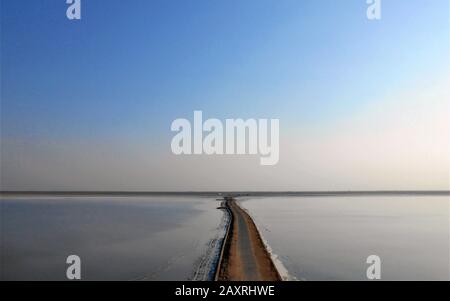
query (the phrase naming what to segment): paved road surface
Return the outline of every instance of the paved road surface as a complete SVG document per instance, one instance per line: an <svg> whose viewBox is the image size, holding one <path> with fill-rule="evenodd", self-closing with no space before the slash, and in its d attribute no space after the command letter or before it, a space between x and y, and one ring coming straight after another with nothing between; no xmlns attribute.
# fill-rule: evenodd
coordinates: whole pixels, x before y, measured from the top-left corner
<svg viewBox="0 0 450 301"><path fill-rule="evenodd" d="M232 222L227 241L225 243L224 252L218 274L218 280L263 280L268 281L272 280L276 281L281 279L263 243L255 225L251 218L237 203L235 199L229 198L226 201L226 207L228 207L232 215Z"/></svg>

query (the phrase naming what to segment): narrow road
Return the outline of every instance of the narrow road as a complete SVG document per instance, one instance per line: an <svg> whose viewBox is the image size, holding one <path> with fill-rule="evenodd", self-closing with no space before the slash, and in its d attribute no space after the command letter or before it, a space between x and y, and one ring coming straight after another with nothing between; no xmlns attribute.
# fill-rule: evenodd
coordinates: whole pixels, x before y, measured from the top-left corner
<svg viewBox="0 0 450 301"><path fill-rule="evenodd" d="M279 281L281 278L266 249L264 244L254 223L250 216L241 208L233 198L225 198L225 205L231 214L231 223L227 238L224 244L224 248L217 276L217 280L260 281Z"/></svg>

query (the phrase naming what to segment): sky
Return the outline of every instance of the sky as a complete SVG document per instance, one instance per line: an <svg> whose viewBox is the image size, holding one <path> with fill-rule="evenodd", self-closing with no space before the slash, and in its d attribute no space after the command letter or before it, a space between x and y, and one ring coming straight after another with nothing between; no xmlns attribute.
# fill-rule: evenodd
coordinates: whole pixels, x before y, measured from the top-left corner
<svg viewBox="0 0 450 301"><path fill-rule="evenodd" d="M336 1L332 0L189 0L81 1L81 20L67 20L66 14L67 5L64 0L14 1L1 0L1 103L0 186L2 190L136 190L140 191L253 190L450 190L449 2L445 0L382 0L381 20L367 20L367 5L365 0ZM280 161L275 166L260 166L258 155L173 155L170 146L174 133L169 129L173 120L179 118L193 119L193 110L202 110L205 118L276 118L280 120Z"/></svg>

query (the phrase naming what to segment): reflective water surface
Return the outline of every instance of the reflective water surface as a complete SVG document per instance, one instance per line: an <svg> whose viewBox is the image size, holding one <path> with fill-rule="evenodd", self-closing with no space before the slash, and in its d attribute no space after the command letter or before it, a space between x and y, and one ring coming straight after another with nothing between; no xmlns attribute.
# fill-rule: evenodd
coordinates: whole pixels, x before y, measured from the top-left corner
<svg viewBox="0 0 450 301"><path fill-rule="evenodd" d="M432 280L449 280L449 196L410 196L361 196L344 197L340 196L318 197L264 197L245 200L240 204L250 212L263 236L273 251L277 255L293 278L311 280L366 280L367 257L373 254L381 257L381 280L410 280L415 279Z"/></svg>
<svg viewBox="0 0 450 301"><path fill-rule="evenodd" d="M82 280L172 280L201 279L207 278L217 246L217 240L223 236L223 212L215 208L220 204L213 198L188 196L184 197L168 196L134 197L48 197L1 197L1 280L66 280L66 257L72 254L78 255L81 259Z"/></svg>

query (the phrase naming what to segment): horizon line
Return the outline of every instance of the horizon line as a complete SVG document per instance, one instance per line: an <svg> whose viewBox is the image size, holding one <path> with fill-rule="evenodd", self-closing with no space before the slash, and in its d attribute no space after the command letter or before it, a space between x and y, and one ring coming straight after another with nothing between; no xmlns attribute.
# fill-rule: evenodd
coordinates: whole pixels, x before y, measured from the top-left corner
<svg viewBox="0 0 450 301"><path fill-rule="evenodd" d="M336 195L369 194L422 194L445 195L450 195L450 190L310 190L312 191L304 190L274 190L251 190L247 191L241 190L208 190L176 191L119 191L114 190L110 191L106 190L6 190L4 191L0 191L0 195L5 195L9 194L14 195L21 195L19 194L29 195L33 194L40 195L111 195L156 195L160 194L169 195L181 195L185 194L198 195L218 195L231 194L239 196L278 195L276 194L293 195L326 195L332 194Z"/></svg>

